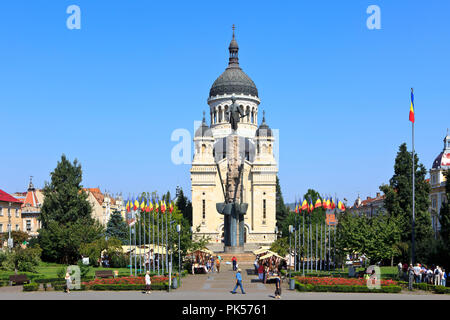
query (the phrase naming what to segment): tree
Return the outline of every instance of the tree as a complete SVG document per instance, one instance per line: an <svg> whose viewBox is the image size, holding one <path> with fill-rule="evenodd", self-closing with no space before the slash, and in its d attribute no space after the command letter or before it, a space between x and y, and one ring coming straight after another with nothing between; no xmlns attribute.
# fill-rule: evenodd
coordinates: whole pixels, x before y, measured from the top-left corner
<svg viewBox="0 0 450 320"><path fill-rule="evenodd" d="M1 268L8 271L35 272L41 261L40 257L42 250L38 246L33 248L27 248L23 249L19 247L16 248L11 252L6 253L6 258L2 263Z"/></svg>
<svg viewBox="0 0 450 320"><path fill-rule="evenodd" d="M289 213L289 209L286 206L283 198L279 180L278 175L276 178L276 216L277 226L279 230L283 230L285 226L285 221L287 218ZM283 234L285 234L285 231L283 231Z"/></svg>
<svg viewBox="0 0 450 320"><path fill-rule="evenodd" d="M445 195L447 200L443 204L440 211L439 220L441 225L440 234L439 239L440 237L439 256L440 259L444 265L450 266L450 202L449 204L450 198L450 169L444 172L444 176L446 179Z"/></svg>
<svg viewBox="0 0 450 320"><path fill-rule="evenodd" d="M98 259L101 257L102 253L106 256L110 258L115 255L122 253L122 242L118 239L113 237L106 239L104 236L90 243L85 243L81 245L80 249L80 253L84 256L89 258L91 265L99 266Z"/></svg>
<svg viewBox="0 0 450 320"><path fill-rule="evenodd" d="M179 194L175 205L181 212L184 218L186 218L192 226L192 204L184 194L184 193L181 187L179 193Z"/></svg>
<svg viewBox="0 0 450 320"><path fill-rule="evenodd" d="M45 197L41 212L42 227L39 231L38 242L43 251L41 256L45 261L58 262L67 264L72 263L76 263L80 257L80 248L81 244L91 242L97 239L104 233L104 229L99 223L91 217L92 208L87 199L87 194L83 189L81 184L82 178L82 173L81 166L76 159L72 164L63 154L60 161L58 161L56 168L51 174L51 182L45 184L43 191Z"/></svg>
<svg viewBox="0 0 450 320"><path fill-rule="evenodd" d="M127 224L124 220L120 212L114 212L111 216L109 221L108 222L106 231L106 235L109 237L113 237L118 239L124 244L128 244L129 240L129 229Z"/></svg>
<svg viewBox="0 0 450 320"><path fill-rule="evenodd" d="M399 148L395 161L394 170L394 174L390 181L389 185L383 185L379 187L386 197L384 203L386 209L389 214L398 219L399 226L401 233L401 241L405 243L411 244L412 216L412 154L408 152L405 142ZM417 261L428 262L427 249L433 238L433 233L430 214L428 210L429 206L429 197L430 187L425 178L427 173L423 164L419 164L419 159L416 153L414 156L415 180L415 233ZM410 251L408 256L403 256L403 260L409 260Z"/></svg>

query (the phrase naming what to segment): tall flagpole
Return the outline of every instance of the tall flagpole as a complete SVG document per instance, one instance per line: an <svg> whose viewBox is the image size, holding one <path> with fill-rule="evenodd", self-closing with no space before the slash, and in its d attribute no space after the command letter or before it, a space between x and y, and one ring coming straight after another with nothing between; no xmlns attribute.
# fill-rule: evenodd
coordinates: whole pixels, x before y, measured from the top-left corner
<svg viewBox="0 0 450 320"><path fill-rule="evenodd" d="M165 217L166 223L166 257L166 267L168 273L169 271L169 259L168 252L169 248L168 237L168 215L166 205L166 203L164 203L165 207L165 213L166 219Z"/></svg>
<svg viewBox="0 0 450 320"><path fill-rule="evenodd" d="M155 252L154 235L155 230L154 225L154 212L155 210L152 202L152 209L153 209L151 213L152 223L152 240L151 240L153 252L152 253L152 269L154 273L155 271Z"/></svg>
<svg viewBox="0 0 450 320"><path fill-rule="evenodd" d="M154 252L157 252L158 258L157 267L158 275L160 275L160 239L160 235L159 220L159 207L157 211L156 209L156 219L157 231L156 235L157 241L157 250ZM156 256L155 257L156 259Z"/></svg>
<svg viewBox="0 0 450 320"><path fill-rule="evenodd" d="M318 254L318 226L316 222L316 243L315 260L315 267L317 273L318 270L318 262L317 258Z"/></svg>
<svg viewBox="0 0 450 320"><path fill-rule="evenodd" d="M296 273L297 269L297 236L296 219L296 214L294 217L294 270Z"/></svg>
<svg viewBox="0 0 450 320"><path fill-rule="evenodd" d="M303 269L303 276L305 273L305 249L304 244L305 246L305 231L304 224L305 216L304 211L303 209L302 226L302 235L303 233L302 242L302 255L303 259L302 263Z"/></svg>
<svg viewBox="0 0 450 320"><path fill-rule="evenodd" d="M143 214L143 239L144 251L143 249L144 255L144 271L146 274L147 268L146 261L145 257L146 257L145 253L146 253L145 247L146 243L146 226L145 221L146 223L145 215L146 211L144 207ZM145 201L145 198L142 200Z"/></svg>
<svg viewBox="0 0 450 320"><path fill-rule="evenodd" d="M415 156L414 135L414 128L415 118L413 120L412 122L412 255L411 259L413 266L415 262ZM414 116L415 117L413 88L411 88L411 102L413 110Z"/></svg>

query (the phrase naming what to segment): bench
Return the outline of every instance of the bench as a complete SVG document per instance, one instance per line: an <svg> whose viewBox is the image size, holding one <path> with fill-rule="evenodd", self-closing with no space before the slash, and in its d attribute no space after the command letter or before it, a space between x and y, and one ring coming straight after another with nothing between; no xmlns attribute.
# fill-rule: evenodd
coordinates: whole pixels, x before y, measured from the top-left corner
<svg viewBox="0 0 450 320"><path fill-rule="evenodd" d="M113 277L113 271L111 270L102 270L98 271L95 271L95 277L98 278L108 278Z"/></svg>
<svg viewBox="0 0 450 320"><path fill-rule="evenodd" d="M9 282L10 286L15 285L23 284L28 283L30 283L30 281L27 276L28 275L23 274L21 275L13 275L9 276Z"/></svg>

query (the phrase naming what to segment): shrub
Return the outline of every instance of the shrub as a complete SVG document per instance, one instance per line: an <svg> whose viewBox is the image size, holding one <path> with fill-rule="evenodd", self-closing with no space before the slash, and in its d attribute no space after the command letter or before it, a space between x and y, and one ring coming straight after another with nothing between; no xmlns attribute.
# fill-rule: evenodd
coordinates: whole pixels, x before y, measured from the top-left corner
<svg viewBox="0 0 450 320"><path fill-rule="evenodd" d="M38 247L32 248L29 247L25 249L19 248L15 248L11 253L6 253L2 260L3 260L1 265L3 270L12 271L16 270L23 272L36 272L37 267L41 261L40 257L43 250Z"/></svg>
<svg viewBox="0 0 450 320"><path fill-rule="evenodd" d="M296 282L296 290L304 292L341 292L378 293L382 292L385 293L396 293L401 292L401 287L396 285L386 286L382 286L381 289L370 289L366 286L356 285L323 285L303 284L297 281Z"/></svg>
<svg viewBox="0 0 450 320"><path fill-rule="evenodd" d="M39 284L37 283L31 283L29 284L24 284L23 287L23 291L28 291L26 292L34 291L38 291L39 289Z"/></svg>
<svg viewBox="0 0 450 320"><path fill-rule="evenodd" d="M450 294L450 288L446 288L446 287L439 285L434 287L434 292L438 294Z"/></svg>
<svg viewBox="0 0 450 320"><path fill-rule="evenodd" d="M90 290L101 291L141 291L145 290L145 285L139 284L95 284L88 287L86 287ZM168 288L168 283L152 283L151 286L151 290L167 290Z"/></svg>
<svg viewBox="0 0 450 320"><path fill-rule="evenodd" d="M60 280L65 278L65 274L66 274L67 267L63 266L65 267L60 267L57 271L57 278Z"/></svg>

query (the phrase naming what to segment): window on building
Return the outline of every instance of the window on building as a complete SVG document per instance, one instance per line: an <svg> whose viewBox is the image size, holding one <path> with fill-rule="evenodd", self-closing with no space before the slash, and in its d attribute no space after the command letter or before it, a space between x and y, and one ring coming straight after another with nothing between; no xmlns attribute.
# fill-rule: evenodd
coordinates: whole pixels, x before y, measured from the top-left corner
<svg viewBox="0 0 450 320"><path fill-rule="evenodd" d="M3 224L0 224L0 233L4 232L3 231Z"/></svg>
<svg viewBox="0 0 450 320"><path fill-rule="evenodd" d="M31 229L31 220L26 220L26 230L29 232L33 231Z"/></svg>
<svg viewBox="0 0 450 320"><path fill-rule="evenodd" d="M434 208L435 210L437 202L436 198L433 198L432 201L432 208Z"/></svg>
<svg viewBox="0 0 450 320"><path fill-rule="evenodd" d="M206 201L204 198L202 201L202 219L205 220L206 218Z"/></svg>
<svg viewBox="0 0 450 320"><path fill-rule="evenodd" d="M266 224L266 199L263 199L263 219L262 223L265 224Z"/></svg>
<svg viewBox="0 0 450 320"><path fill-rule="evenodd" d="M19 209L15 209L15 214L16 218L19 218L20 217L19 213Z"/></svg>
<svg viewBox="0 0 450 320"><path fill-rule="evenodd" d="M0 207L0 216L3 216L3 208Z"/></svg>
<svg viewBox="0 0 450 320"><path fill-rule="evenodd" d="M19 231L19 224L16 224L15 229L17 231Z"/></svg>
<svg viewBox="0 0 450 320"><path fill-rule="evenodd" d="M8 208L8 217L12 216L11 215L11 210L12 209Z"/></svg>

